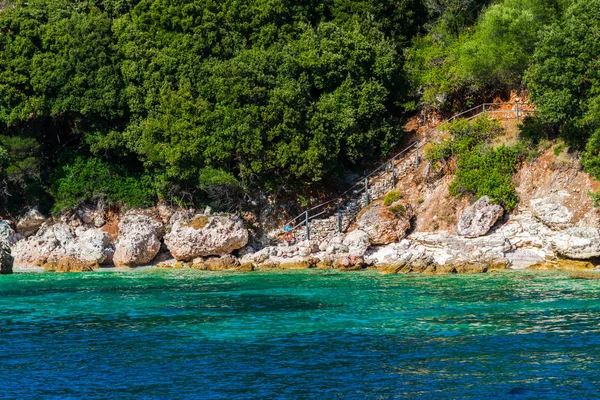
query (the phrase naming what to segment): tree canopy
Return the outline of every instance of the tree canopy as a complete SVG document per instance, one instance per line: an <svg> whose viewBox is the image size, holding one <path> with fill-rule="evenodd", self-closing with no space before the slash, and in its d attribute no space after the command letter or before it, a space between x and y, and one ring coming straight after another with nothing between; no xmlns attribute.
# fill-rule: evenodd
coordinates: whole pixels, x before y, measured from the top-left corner
<svg viewBox="0 0 600 400"><path fill-rule="evenodd" d="M352 168L389 151L402 136L403 102L410 89L402 69L402 52L425 19L425 8L419 1L267 0L185 1L161 0L91 2L64 0L17 1L0 14L0 147L11 154L2 175L9 181L28 180L46 190L52 198L57 196L55 181L70 164L76 169L78 157L99 158L113 169L150 177L156 196L173 199L202 196L204 170L215 169L243 184L270 190L332 179L344 169ZM20 159L18 153L28 152L31 157ZM45 177L33 172L43 166Z"/></svg>

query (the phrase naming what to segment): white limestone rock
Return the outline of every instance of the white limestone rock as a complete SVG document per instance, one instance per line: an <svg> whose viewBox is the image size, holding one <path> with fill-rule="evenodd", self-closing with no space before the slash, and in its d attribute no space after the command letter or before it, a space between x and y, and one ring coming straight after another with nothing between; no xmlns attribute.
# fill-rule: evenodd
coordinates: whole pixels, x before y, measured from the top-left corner
<svg viewBox="0 0 600 400"><path fill-rule="evenodd" d="M552 244L556 252L562 256L572 259L583 260L600 257L600 232L597 228L589 227L574 227L558 232L552 239Z"/></svg>
<svg viewBox="0 0 600 400"><path fill-rule="evenodd" d="M222 255L229 254L233 251L242 248L248 244L248 231L244 226L241 220L223 216L207 216L197 215L193 218L185 221L177 220L172 225L171 230L165 237L165 243L171 253L177 260L190 261L197 257L202 257L212 255Z"/></svg>
<svg viewBox="0 0 600 400"><path fill-rule="evenodd" d="M465 209L459 220L457 227L457 231L458 235L470 238L475 238L485 235L504 213L504 209L499 204L491 204L489 197L483 196L472 205Z"/></svg>
<svg viewBox="0 0 600 400"><path fill-rule="evenodd" d="M161 246L161 239L164 234L164 227L161 223L146 215L133 213L125 216L119 223L119 235L115 247L115 251L113 257L113 262L117 267L125 266L132 267L146 265L150 263L156 256L160 250Z"/></svg>

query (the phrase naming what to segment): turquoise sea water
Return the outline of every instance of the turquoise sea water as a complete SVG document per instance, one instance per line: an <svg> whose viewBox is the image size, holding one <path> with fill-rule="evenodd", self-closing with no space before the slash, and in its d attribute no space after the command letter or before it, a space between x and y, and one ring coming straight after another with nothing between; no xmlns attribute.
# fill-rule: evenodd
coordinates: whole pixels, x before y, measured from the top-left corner
<svg viewBox="0 0 600 400"><path fill-rule="evenodd" d="M0 277L0 398L37 398L146 398L151 399L320 398L516 398L595 398L600 396L600 281L571 280L565 275L534 273L511 273L432 277L314 271L254 273L210 273L186 270L143 270L131 272L100 272L84 274L18 274Z"/></svg>

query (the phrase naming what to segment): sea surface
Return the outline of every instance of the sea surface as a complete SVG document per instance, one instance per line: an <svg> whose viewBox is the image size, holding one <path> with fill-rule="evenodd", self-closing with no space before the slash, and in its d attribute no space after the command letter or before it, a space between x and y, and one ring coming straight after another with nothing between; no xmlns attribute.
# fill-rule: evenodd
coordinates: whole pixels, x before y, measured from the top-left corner
<svg viewBox="0 0 600 400"><path fill-rule="evenodd" d="M212 273L189 270L145 270L129 272L99 272L80 274L28 273L0 276L0 397L15 399L237 399L250 398L273 399L385 399L389 398L474 399L588 399L600 397L600 280L570 280L567 275L523 272L432 277L378 274L374 272L299 271L258 273Z"/></svg>

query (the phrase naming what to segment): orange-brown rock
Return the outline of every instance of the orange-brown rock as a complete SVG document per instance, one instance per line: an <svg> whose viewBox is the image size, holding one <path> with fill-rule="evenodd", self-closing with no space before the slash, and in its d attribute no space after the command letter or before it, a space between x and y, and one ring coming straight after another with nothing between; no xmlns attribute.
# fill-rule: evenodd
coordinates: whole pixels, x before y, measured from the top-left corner
<svg viewBox="0 0 600 400"><path fill-rule="evenodd" d="M57 260L43 264L43 266L46 271L63 272L90 272L98 268L99 268L99 263L92 261L85 261L77 259L71 258L62 258Z"/></svg>
<svg viewBox="0 0 600 400"><path fill-rule="evenodd" d="M558 260L551 261L535 264L527 268L529 270L548 271L552 270L569 271L587 271L594 270L596 267L590 262L585 261L571 260L560 259Z"/></svg>
<svg viewBox="0 0 600 400"><path fill-rule="evenodd" d="M226 255L216 258L208 258L204 260L204 264L207 270L212 271L235 270L240 266L239 260L231 255Z"/></svg>
<svg viewBox="0 0 600 400"><path fill-rule="evenodd" d="M361 211L357 216L357 227L368 234L369 240L371 245L384 245L392 243L402 239L406 236L406 232L411 228L411 221L414 215L412 207L401 203L397 202L388 207L384 206L383 201L376 201Z"/></svg>
<svg viewBox="0 0 600 400"><path fill-rule="evenodd" d="M319 262L318 258L311 257L302 258L292 259L288 261L281 262L279 265L279 269L304 269L315 268Z"/></svg>

